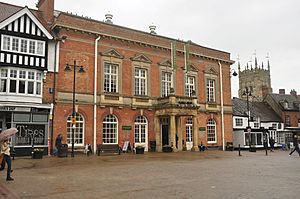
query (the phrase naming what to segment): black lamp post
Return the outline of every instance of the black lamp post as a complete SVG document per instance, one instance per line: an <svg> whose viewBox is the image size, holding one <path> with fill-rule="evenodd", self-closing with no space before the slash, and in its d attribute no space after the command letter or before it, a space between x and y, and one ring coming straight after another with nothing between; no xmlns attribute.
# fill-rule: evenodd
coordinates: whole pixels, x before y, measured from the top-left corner
<svg viewBox="0 0 300 199"><path fill-rule="evenodd" d="M72 146L71 157L74 157L74 139L76 123L76 112L75 107L76 99L75 95L76 91L76 69L78 66L76 64L76 60L74 60L74 65L66 64L65 69L65 71L70 71L72 70L71 67L73 67L73 87L72 108L72 129L71 142ZM83 66L80 66L79 71L77 72L81 73L85 72Z"/></svg>
<svg viewBox="0 0 300 199"><path fill-rule="evenodd" d="M246 87L243 93L243 96L246 96L247 104L247 110L248 120L247 131L249 134L249 150L251 150L251 134L250 119L250 115L249 100L249 96L252 96L251 91L247 88L249 87Z"/></svg>

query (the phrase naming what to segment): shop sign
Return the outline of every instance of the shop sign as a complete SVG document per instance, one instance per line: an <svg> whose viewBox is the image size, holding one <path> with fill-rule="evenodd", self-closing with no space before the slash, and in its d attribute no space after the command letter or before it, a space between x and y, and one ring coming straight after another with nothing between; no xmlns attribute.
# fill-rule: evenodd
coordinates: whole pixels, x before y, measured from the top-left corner
<svg viewBox="0 0 300 199"><path fill-rule="evenodd" d="M38 145L43 145L45 144L46 134L45 129L45 125L35 124L16 124L16 129L17 127L18 131L15 136L15 144L16 146L33 145L31 144Z"/></svg>
<svg viewBox="0 0 300 199"><path fill-rule="evenodd" d="M7 111L22 112L30 112L31 109L26 107L20 107L6 106L2 106L1 108L0 106L0 111Z"/></svg>

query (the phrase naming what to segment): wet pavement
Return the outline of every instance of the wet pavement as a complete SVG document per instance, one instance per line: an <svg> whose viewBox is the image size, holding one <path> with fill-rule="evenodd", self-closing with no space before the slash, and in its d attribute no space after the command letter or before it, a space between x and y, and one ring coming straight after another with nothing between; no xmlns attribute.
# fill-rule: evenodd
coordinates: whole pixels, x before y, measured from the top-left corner
<svg viewBox="0 0 300 199"><path fill-rule="evenodd" d="M238 152L208 150L204 152L153 153L149 152L143 155L127 154L116 155L94 156L77 155L73 158L44 157L43 159L31 159L17 156L13 163L13 176L16 180L12 182L5 182L6 172L0 172L0 198L24 198L28 199L43 198L60 199L58 198L103 199L130 199L134 198L153 199L174 199L237 199L287 199L300 197L300 157L294 153L292 157L288 157L288 152L278 150L265 156L265 151L258 151L254 153L242 150L242 156L238 157Z"/></svg>

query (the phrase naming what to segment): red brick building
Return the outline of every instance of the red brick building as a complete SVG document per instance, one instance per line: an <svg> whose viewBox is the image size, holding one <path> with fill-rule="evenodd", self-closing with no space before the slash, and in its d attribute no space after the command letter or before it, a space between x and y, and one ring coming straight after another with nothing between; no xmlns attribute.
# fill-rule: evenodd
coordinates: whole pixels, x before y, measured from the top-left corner
<svg viewBox="0 0 300 199"><path fill-rule="evenodd" d="M222 147L224 143L232 141L232 109L230 79L230 66L232 62L229 53L201 46L190 41L186 42L158 35L153 31L148 33L112 24L109 15L106 22L99 21L62 12L53 10L53 0L39 0L38 8L49 23L53 32L56 36L54 71L48 71L46 81L44 85L44 103L54 103L50 134L52 140L61 132L69 145L74 141L75 147L81 148L86 144L91 144L95 151L95 144L118 144L122 146L125 141L145 146L146 151L150 146L150 142L156 145L156 151L162 151L163 146L169 146L175 150L198 150L198 145L202 144L211 147ZM76 76L75 85L76 125L72 125L74 70ZM74 140L71 137L74 129Z"/></svg>

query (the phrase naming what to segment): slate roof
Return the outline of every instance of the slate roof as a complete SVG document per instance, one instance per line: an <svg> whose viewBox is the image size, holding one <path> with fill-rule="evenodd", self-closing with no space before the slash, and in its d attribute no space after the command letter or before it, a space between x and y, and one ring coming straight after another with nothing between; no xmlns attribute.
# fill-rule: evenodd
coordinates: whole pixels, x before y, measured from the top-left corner
<svg viewBox="0 0 300 199"><path fill-rule="evenodd" d="M250 116L253 117L259 117L261 122L282 122L282 120L271 107L267 104L263 102L253 102L249 101ZM247 101L242 99L237 98L233 98L232 103L233 101L233 116L247 116L247 111L248 113L247 106Z"/></svg>
<svg viewBox="0 0 300 199"><path fill-rule="evenodd" d="M0 3L0 22L1 22L5 20L16 13L25 8L23 7L14 5L1 2ZM39 21L47 30L50 34L50 28L46 21L45 20L42 16L40 11L32 9L31 9L27 7L30 11Z"/></svg>
<svg viewBox="0 0 300 199"><path fill-rule="evenodd" d="M21 7L13 5L0 2L0 22L1 22L14 14L24 8L22 7Z"/></svg>
<svg viewBox="0 0 300 199"><path fill-rule="evenodd" d="M288 94L269 94L274 100L277 104L281 105L282 109L284 109L283 102L287 102L288 104L288 108L284 110L288 110L299 111L300 109L299 110L300 102L300 98L299 98L296 96Z"/></svg>

